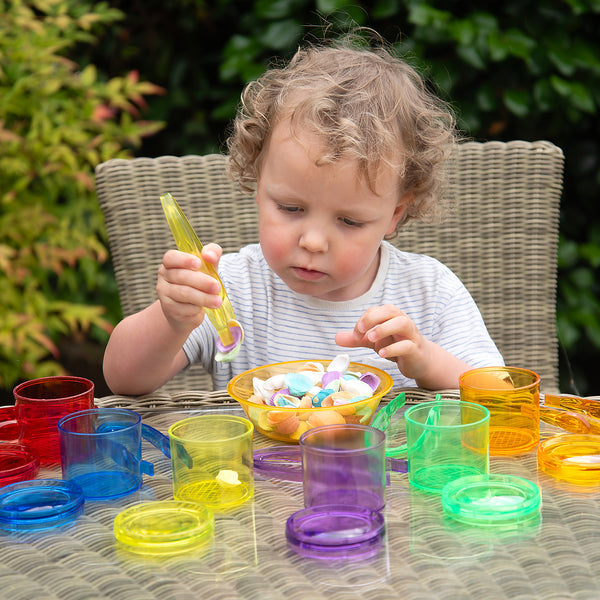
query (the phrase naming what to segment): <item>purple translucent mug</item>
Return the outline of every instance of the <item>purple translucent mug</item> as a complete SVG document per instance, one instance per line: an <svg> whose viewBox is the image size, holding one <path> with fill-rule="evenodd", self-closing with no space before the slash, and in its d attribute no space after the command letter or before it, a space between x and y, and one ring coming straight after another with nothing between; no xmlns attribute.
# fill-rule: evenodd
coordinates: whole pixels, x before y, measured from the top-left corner
<svg viewBox="0 0 600 600"><path fill-rule="evenodd" d="M311 507L340 505L360 507L380 511L385 504L386 467L385 450L385 434L381 431L367 426L356 424L335 424L310 429L301 436L300 443L302 458L304 501L305 507Z"/></svg>

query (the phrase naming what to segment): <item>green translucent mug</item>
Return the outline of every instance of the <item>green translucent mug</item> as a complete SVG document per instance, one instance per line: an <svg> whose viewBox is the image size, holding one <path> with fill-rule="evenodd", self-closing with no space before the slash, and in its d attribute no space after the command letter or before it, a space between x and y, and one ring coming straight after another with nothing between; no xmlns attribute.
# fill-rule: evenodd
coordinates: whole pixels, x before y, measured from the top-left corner
<svg viewBox="0 0 600 600"><path fill-rule="evenodd" d="M408 475L411 486L424 491L440 494L447 483L468 475L484 475L489 473L489 411L481 405L457 400L441 400L423 403L410 407L405 414L407 445Z"/></svg>

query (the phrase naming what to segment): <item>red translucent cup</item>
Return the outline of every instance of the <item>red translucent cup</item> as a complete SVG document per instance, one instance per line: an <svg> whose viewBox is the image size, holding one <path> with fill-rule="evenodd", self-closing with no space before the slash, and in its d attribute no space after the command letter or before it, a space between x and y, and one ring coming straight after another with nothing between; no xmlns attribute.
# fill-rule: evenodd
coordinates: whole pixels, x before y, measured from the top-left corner
<svg viewBox="0 0 600 600"><path fill-rule="evenodd" d="M18 442L20 433L18 421L16 419L16 410L14 406L5 406L0 408L0 443L7 442Z"/></svg>
<svg viewBox="0 0 600 600"><path fill-rule="evenodd" d="M86 378L71 376L52 376L27 381L16 386L13 391L15 400L16 416L20 430L20 442L33 450L38 455L41 466L53 466L60 465L61 461L58 427L58 422L62 417L77 411L94 408L94 383Z"/></svg>
<svg viewBox="0 0 600 600"><path fill-rule="evenodd" d="M23 481L34 479L37 475L39 468L39 459L29 448L21 444L0 442L0 487Z"/></svg>

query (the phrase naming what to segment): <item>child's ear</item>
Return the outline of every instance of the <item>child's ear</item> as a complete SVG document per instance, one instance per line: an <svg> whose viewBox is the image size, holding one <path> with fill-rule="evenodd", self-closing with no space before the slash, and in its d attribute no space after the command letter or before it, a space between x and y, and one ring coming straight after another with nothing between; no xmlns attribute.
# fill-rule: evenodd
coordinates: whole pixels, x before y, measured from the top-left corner
<svg viewBox="0 0 600 600"><path fill-rule="evenodd" d="M385 235L391 235L394 233L399 222L401 220L405 213L412 203L414 199L414 194L411 192L406 192L401 198L398 202L395 208L388 228Z"/></svg>

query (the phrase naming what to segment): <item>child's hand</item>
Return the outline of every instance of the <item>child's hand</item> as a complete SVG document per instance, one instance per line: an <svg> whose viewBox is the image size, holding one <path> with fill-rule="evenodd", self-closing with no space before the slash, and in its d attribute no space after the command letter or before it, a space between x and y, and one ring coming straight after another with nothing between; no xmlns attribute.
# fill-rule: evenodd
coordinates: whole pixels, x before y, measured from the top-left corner
<svg viewBox="0 0 600 600"><path fill-rule="evenodd" d="M414 323L405 313L395 306L391 305L369 308L357 322L352 332L341 332L336 335L335 340L338 345L346 347L366 347L371 348L381 356L397 363L399 370L407 377L418 381L428 369L431 358L430 353L430 342L423 337Z"/></svg>
<svg viewBox="0 0 600 600"><path fill-rule="evenodd" d="M414 323L403 311L392 305L369 308L360 318L351 332L339 332L335 338L336 344L346 347L370 347L380 356L396 363L400 371L407 377L415 380L418 386L430 389L459 388L458 381L460 374L472 367L422 335Z"/></svg>
<svg viewBox="0 0 600 600"><path fill-rule="evenodd" d="M157 293L164 314L173 329L190 331L203 322L205 313L204 308L218 308L222 302L220 295L221 287L217 280L199 270L203 260L216 268L223 250L216 244L208 244L202 250L202 260L194 255L174 250L170 250L165 253L162 263L158 270Z"/></svg>

